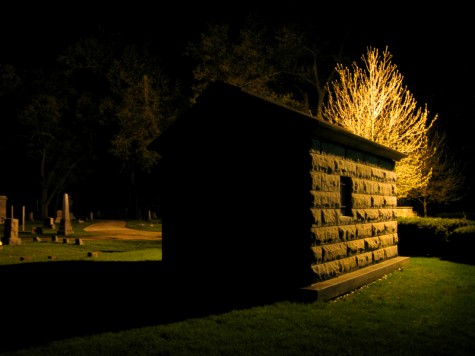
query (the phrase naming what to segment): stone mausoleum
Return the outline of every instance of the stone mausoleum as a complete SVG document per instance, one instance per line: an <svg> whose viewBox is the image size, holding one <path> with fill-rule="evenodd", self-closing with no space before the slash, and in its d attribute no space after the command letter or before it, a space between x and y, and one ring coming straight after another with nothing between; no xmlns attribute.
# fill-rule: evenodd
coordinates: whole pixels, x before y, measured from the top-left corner
<svg viewBox="0 0 475 356"><path fill-rule="evenodd" d="M358 136L342 128L252 94L231 85L216 83L201 96L195 105L171 125L153 146L162 154L162 173L163 263L166 271L179 283L195 288L207 286L230 291L287 290L296 289L314 292L318 298L329 299L369 282L401 266L407 258L398 257L397 209L395 162L404 157L401 153Z"/></svg>

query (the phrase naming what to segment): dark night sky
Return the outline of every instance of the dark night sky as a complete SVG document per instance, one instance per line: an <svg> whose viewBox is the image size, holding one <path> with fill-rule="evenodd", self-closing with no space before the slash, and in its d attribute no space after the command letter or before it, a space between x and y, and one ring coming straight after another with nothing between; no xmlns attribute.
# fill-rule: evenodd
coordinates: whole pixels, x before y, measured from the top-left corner
<svg viewBox="0 0 475 356"><path fill-rule="evenodd" d="M140 39L152 37L163 49L163 53L180 51L185 42L197 36L205 27L207 22L228 22L241 21L251 10L276 22L280 20L319 24L323 31L339 38L347 33L347 47L351 49L354 60L359 60L369 46L382 49L387 46L393 57L393 63L397 65L409 90L413 93L419 105L427 104L430 114L438 114L439 121L448 132L452 141L463 146L475 168L475 141L473 137L475 126L475 67L473 13L469 5L460 5L452 1L444 6L414 7L411 2L377 5L366 2L349 5L315 3L314 8L309 8L310 2L291 1L274 7L262 6L254 1L252 7L243 2L219 2L214 5L203 3L182 4L178 1L165 5L160 3L135 1L125 4L101 5L100 1L93 2L72 0L63 4L49 6L43 2L38 5L0 5L0 63L11 62L34 63L47 58L55 58L60 49L82 36L95 33L100 27L106 31L119 32Z"/></svg>
<svg viewBox="0 0 475 356"><path fill-rule="evenodd" d="M458 6L453 2L443 8L433 5L429 8L415 9L399 2L392 8L379 9L367 3L348 5L322 5L317 3L314 9L309 10L307 2L295 1L272 8L254 2L252 8L245 3L235 3L219 2L213 6L202 2L198 5L186 5L175 2L170 5L148 2L135 1L129 4L100 5L100 1L92 2L84 1L80 2L71 1L58 5L14 5L1 7L0 40L3 48L0 52L0 62L11 61L33 62L39 58L54 56L56 52L77 37L96 32L100 28L110 31L116 31L140 38L152 37L169 50L179 50L187 39L197 35L209 21L233 21L242 19L251 10L275 21L279 19L321 24L323 31L338 35L349 34L347 42L352 49L354 59L358 61L368 45L383 49L387 45L393 56L393 60L403 75L409 88L420 104L427 103L431 113L438 113L441 119L447 121L464 121L467 116L474 117L475 91L472 85L475 81L475 56L472 52L475 32L470 17L472 12L467 5Z"/></svg>

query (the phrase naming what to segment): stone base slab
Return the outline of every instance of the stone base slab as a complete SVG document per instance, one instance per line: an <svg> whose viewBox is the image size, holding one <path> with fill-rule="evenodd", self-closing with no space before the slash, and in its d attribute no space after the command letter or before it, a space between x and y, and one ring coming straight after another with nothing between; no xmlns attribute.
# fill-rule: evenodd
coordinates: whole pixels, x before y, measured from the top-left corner
<svg viewBox="0 0 475 356"><path fill-rule="evenodd" d="M316 283L302 289L303 295L305 299L314 300L321 300L323 301L332 299L342 295L363 286L376 280L387 274L392 272L402 267L408 263L410 259L409 257L398 256L394 258L366 267L356 271L347 273L338 277L329 280Z"/></svg>

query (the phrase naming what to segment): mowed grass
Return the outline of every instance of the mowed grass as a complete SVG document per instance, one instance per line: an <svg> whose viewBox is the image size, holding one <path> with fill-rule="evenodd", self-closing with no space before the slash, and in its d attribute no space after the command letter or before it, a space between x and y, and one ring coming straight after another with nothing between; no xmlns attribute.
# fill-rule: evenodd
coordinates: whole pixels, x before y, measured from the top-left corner
<svg viewBox="0 0 475 356"><path fill-rule="evenodd" d="M21 240L21 245L6 245L0 246L0 265L5 265L35 262L66 261L156 261L162 260L161 240L112 240L90 239L94 234L83 229L95 222L82 222L72 221L74 234L67 236L66 243L63 236L57 236L57 230L43 228L41 235L33 232L34 227L42 225L30 221L26 226L24 232L20 228L19 236ZM161 224L151 224L146 221L133 221L127 222L127 227L140 230L155 231L161 231ZM75 239L80 239L83 244L77 244ZM53 236L57 237L57 241L53 241ZM39 241L34 240L39 237Z"/></svg>
<svg viewBox="0 0 475 356"><path fill-rule="evenodd" d="M331 301L304 302L290 299L196 317L184 318L180 321L141 326L86 336L69 338L1 355L207 355L439 355L475 355L475 266L445 261L438 258L416 257L411 259L407 266L353 292ZM169 306L157 304L148 305L150 313L158 313ZM190 291L184 300L192 301L196 291Z"/></svg>

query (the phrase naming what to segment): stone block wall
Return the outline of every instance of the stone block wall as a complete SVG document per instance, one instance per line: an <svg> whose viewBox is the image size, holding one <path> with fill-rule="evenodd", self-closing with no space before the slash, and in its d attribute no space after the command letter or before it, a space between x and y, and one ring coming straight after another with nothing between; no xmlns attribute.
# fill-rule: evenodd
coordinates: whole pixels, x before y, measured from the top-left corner
<svg viewBox="0 0 475 356"><path fill-rule="evenodd" d="M311 211L313 219L311 228L313 261L311 266L315 276L315 282L326 280L398 256L396 179L392 163L370 155L348 150L343 147L332 147L318 142L311 151L312 165L310 174L312 178L311 197ZM342 198L340 188L341 175L350 180L351 206L350 213L344 213L341 208Z"/></svg>

